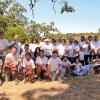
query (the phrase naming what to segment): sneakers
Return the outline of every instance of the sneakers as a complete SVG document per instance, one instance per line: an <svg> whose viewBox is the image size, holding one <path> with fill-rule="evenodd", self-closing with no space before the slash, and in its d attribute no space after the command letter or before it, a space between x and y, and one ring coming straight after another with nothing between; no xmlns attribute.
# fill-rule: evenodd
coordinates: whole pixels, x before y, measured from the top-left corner
<svg viewBox="0 0 100 100"><path fill-rule="evenodd" d="M17 78L15 81L15 85L18 85L19 84L19 80Z"/></svg>

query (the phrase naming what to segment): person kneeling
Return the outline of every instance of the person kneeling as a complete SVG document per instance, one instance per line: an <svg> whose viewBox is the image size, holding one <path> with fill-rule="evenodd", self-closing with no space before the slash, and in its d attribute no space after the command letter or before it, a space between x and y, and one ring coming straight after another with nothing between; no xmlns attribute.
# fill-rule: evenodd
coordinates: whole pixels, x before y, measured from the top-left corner
<svg viewBox="0 0 100 100"><path fill-rule="evenodd" d="M33 61L30 53L26 53L25 56L25 58L23 60L23 69L24 79L24 83L25 83L29 81L29 82L34 83L34 79L33 81L34 76L34 72L35 66L34 61Z"/></svg>
<svg viewBox="0 0 100 100"><path fill-rule="evenodd" d="M18 69L20 61L20 58L18 54L17 53L17 48L16 47L12 47L11 53L9 53L6 55L5 62L5 80L8 81L12 76L12 79L15 79L15 85L17 85L19 83L18 78Z"/></svg>
<svg viewBox="0 0 100 100"><path fill-rule="evenodd" d="M44 51L42 50L41 49L39 55L36 59L36 63L37 69L37 76L39 81L42 77L42 79L47 77L48 76L47 73L47 64L48 58L44 56Z"/></svg>
<svg viewBox="0 0 100 100"><path fill-rule="evenodd" d="M52 53L52 57L48 60L48 66L51 76L51 80L53 81L57 79L60 80L62 78L60 76L61 72L60 71L62 66L62 62L60 58L59 56L58 58L58 52L57 51L53 51Z"/></svg>

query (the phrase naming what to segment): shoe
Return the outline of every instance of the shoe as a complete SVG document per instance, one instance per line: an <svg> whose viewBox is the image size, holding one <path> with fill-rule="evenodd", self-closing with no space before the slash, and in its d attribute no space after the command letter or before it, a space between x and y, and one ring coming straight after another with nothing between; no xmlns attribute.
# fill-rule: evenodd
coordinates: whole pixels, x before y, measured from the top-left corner
<svg viewBox="0 0 100 100"><path fill-rule="evenodd" d="M31 80L30 83L35 83L35 80Z"/></svg>
<svg viewBox="0 0 100 100"><path fill-rule="evenodd" d="M26 80L24 80L24 84L28 83L28 81Z"/></svg>
<svg viewBox="0 0 100 100"><path fill-rule="evenodd" d="M18 85L19 83L19 81L17 80L15 80L15 85Z"/></svg>

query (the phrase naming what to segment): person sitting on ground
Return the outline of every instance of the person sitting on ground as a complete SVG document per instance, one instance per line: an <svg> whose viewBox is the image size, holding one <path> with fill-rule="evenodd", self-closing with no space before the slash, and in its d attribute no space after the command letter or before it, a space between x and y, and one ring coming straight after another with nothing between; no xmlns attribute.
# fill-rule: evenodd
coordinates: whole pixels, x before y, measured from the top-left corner
<svg viewBox="0 0 100 100"><path fill-rule="evenodd" d="M42 50L40 50L40 54L39 55L36 59L36 63L35 61L37 68L37 74L38 80L41 80L41 78L44 78L47 72L47 66L48 58L44 56L44 51Z"/></svg>
<svg viewBox="0 0 100 100"><path fill-rule="evenodd" d="M48 60L48 67L50 68L51 80L52 80L60 79L59 75L60 77L60 70L62 66L62 62L60 58L61 57L57 57L59 56L57 51L53 51L52 53L52 57Z"/></svg>
<svg viewBox="0 0 100 100"><path fill-rule="evenodd" d="M34 83L33 77L34 79L34 73L35 65L33 60L32 59L31 53L27 52L25 55L25 58L23 60L23 69L24 79L24 83L28 82L28 81L32 83L33 81Z"/></svg>
<svg viewBox="0 0 100 100"><path fill-rule="evenodd" d="M100 72L100 60L97 54L95 61L94 59L94 70L96 74L99 74Z"/></svg>
<svg viewBox="0 0 100 100"><path fill-rule="evenodd" d="M62 61L62 63L61 74L63 78L65 74L66 75L69 77L71 74L71 63L68 59L67 55L64 55Z"/></svg>
<svg viewBox="0 0 100 100"><path fill-rule="evenodd" d="M73 65L75 69L73 70L73 74L79 76L79 74L82 70L82 65L77 57L74 64L73 62Z"/></svg>

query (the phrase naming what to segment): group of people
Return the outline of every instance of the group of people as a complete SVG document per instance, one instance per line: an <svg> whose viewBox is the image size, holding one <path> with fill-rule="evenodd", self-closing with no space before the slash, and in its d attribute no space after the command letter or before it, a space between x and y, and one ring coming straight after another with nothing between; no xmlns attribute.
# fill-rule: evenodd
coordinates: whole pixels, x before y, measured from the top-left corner
<svg viewBox="0 0 100 100"><path fill-rule="evenodd" d="M12 42L9 42L5 37L4 32L0 32L0 84L2 83L3 79L2 77L4 77L5 81L15 80L15 84L17 85L18 84L20 79L24 79L24 83L31 82L33 83L35 81L35 77L39 80L43 79L48 80L60 80L60 81L64 80L65 77L76 76L81 76L90 74L94 74L93 75L100 72L100 42L98 39L98 35L90 36L89 35L86 39L84 36L81 36L80 41L76 40L73 38L71 38L67 41L66 39L62 39L58 40L50 38L43 38L40 42L34 37L33 36L31 41L26 40L24 44L21 44L19 40L20 40L20 37L17 35L15 35Z"/></svg>

